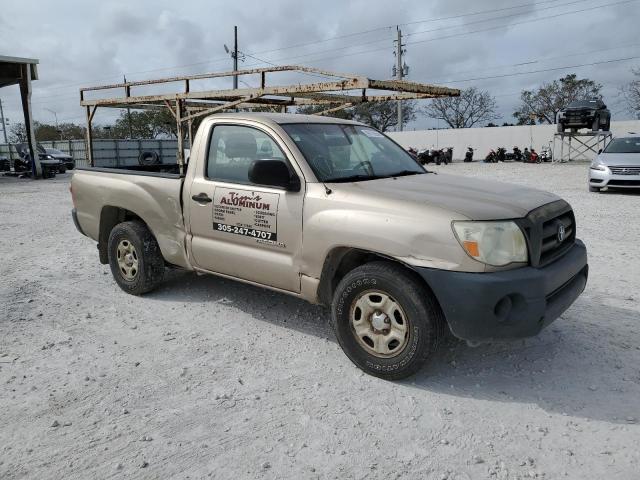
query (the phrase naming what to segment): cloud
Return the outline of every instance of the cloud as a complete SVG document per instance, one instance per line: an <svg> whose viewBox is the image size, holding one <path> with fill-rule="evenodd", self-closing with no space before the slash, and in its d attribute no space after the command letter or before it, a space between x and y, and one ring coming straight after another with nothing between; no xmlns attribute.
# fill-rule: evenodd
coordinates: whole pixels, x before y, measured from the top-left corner
<svg viewBox="0 0 640 480"><path fill-rule="evenodd" d="M503 121L511 121L520 91L575 71L580 77L589 77L605 85L604 94L609 103L617 101L618 86L631 78L630 67L640 62L624 62L521 75L512 74L638 55L637 16L629 14L638 8L634 3L610 6L590 0L572 5L546 0L490 0L472 3L462 0L372 2L368 0L305 2L297 0L274 0L270 2L228 2L197 0L179 3L169 0L110 1L98 4L81 0L54 3L35 0L17 2L6 2L0 15L0 43L5 54L40 58L40 80L34 84L33 104L36 117L49 122L51 115L44 108L54 109L60 117L82 122L84 113L79 107L78 86L118 81L125 73L129 79L153 78L182 73L229 70L232 62L222 46L233 42L233 25L239 25L239 49L261 60L247 56L242 66L266 66L260 60L278 64L297 63L389 79L394 61L395 24L402 24L407 53L405 58L411 69L409 79L462 87L476 86L496 95ZM0 93L12 118L20 118L19 100L15 89L3 89ZM603 8L563 16L557 14L596 6ZM420 127L436 125L432 120L422 119L414 125ZM454 81L487 76L500 77L459 83ZM211 87L229 84L223 81L206 84ZM98 113L107 121L110 113ZM488 10L496 11L475 15L470 14ZM435 19L464 15L446 20Z"/></svg>

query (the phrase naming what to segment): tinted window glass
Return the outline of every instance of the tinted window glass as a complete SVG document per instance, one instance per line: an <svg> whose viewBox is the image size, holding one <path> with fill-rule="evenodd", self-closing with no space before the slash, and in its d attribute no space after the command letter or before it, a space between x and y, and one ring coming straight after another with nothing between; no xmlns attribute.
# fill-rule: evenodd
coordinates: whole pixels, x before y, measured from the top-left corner
<svg viewBox="0 0 640 480"><path fill-rule="evenodd" d="M265 133L257 129L243 126L221 125L214 127L210 141L207 164L207 178L239 183L249 183L248 172L251 165L255 160L266 159L276 159L285 160L285 155L273 139Z"/></svg>
<svg viewBox="0 0 640 480"><path fill-rule="evenodd" d="M619 138L613 139L605 149L604 152L607 153L640 153L640 137L632 137L628 138Z"/></svg>
<svg viewBox="0 0 640 480"><path fill-rule="evenodd" d="M365 180L393 176L397 174L414 174L425 173L424 169L407 153L391 140L373 128L356 125L326 124L311 124L302 123L281 125L283 129L288 133L302 153L319 180L324 182Z"/></svg>

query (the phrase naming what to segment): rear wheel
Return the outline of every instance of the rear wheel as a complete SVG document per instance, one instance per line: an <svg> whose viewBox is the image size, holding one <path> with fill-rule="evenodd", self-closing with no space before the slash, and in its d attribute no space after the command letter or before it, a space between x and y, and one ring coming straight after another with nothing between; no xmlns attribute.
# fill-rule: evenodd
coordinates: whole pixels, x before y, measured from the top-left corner
<svg viewBox="0 0 640 480"><path fill-rule="evenodd" d="M400 266L389 262L373 262L354 269L342 279L335 291L332 307L332 325L340 345L350 360L365 372L378 377L390 380L401 379L416 373L427 359L435 353L444 328L444 317L433 295L409 272Z"/></svg>
<svg viewBox="0 0 640 480"><path fill-rule="evenodd" d="M111 231L108 242L108 257L112 275L122 290L133 295L140 295L155 289L162 281L164 274L164 260L156 240L145 224L139 221L128 221L116 225Z"/></svg>

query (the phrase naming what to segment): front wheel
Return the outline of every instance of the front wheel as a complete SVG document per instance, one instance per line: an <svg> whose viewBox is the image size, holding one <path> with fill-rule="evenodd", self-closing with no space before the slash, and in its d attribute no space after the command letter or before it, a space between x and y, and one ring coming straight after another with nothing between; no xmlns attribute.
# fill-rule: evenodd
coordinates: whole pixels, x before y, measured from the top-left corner
<svg viewBox="0 0 640 480"><path fill-rule="evenodd" d="M600 188L598 187L589 186L589 192L600 192Z"/></svg>
<svg viewBox="0 0 640 480"><path fill-rule="evenodd" d="M427 359L433 355L442 336L445 323L444 317L434 296L416 277L401 266L388 262L373 262L354 269L341 280L334 294L332 308L332 325L339 343L345 353L355 365L367 373L387 380L398 380L416 373Z"/></svg>
<svg viewBox="0 0 640 480"><path fill-rule="evenodd" d="M133 295L141 295L154 289L163 281L164 271L164 260L156 239L145 224L139 221L128 221L116 225L111 231L108 242L108 257L112 275L122 290Z"/></svg>

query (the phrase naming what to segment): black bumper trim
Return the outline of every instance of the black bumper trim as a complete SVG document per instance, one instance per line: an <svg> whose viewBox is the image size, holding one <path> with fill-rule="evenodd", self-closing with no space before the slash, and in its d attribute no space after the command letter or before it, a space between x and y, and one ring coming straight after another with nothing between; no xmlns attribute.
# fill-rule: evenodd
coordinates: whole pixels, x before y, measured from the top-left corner
<svg viewBox="0 0 640 480"><path fill-rule="evenodd" d="M83 231L79 223L77 216L77 210L74 208L73 207L71 214L72 212L72 217L74 224L76 228L82 235L86 236L86 235Z"/></svg>
<svg viewBox="0 0 640 480"><path fill-rule="evenodd" d="M574 245L560 258L542 268L526 267L511 270L486 273L457 272L424 268L415 268L429 285L437 298L454 335L459 338L471 341L485 341L495 339L529 337L537 334L569 308L585 288L588 276L588 268L586 248L580 240L576 240Z"/></svg>

